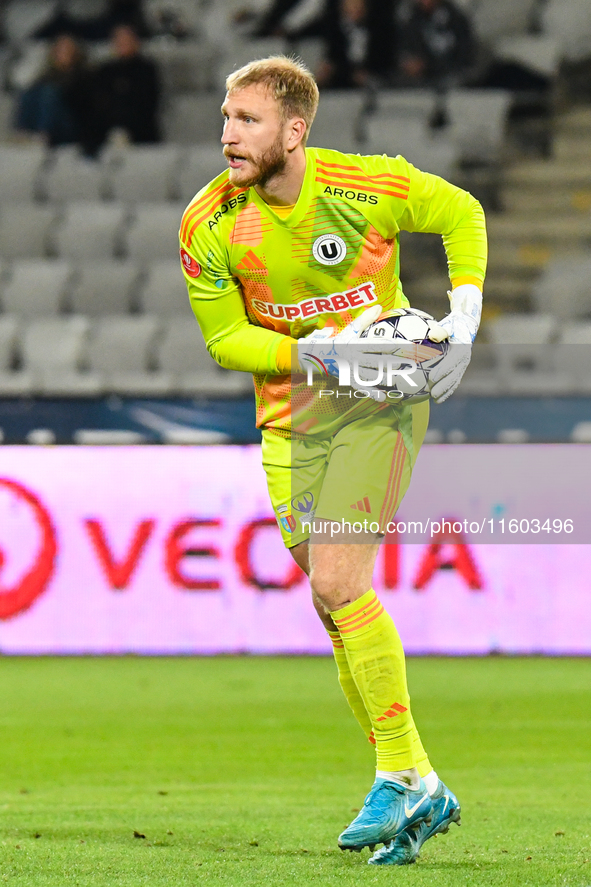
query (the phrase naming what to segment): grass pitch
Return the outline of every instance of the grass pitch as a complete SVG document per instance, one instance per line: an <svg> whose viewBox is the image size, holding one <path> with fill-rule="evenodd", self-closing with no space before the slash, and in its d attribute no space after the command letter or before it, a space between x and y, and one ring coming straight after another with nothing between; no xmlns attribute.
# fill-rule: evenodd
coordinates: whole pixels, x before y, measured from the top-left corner
<svg viewBox="0 0 591 887"><path fill-rule="evenodd" d="M506 659L411 659L408 670L415 716L434 765L461 799L463 825L427 843L420 861L412 867L367 867L368 852L344 855L336 847L336 837L354 815L372 781L373 753L351 716L337 686L334 663L328 659L142 659L0 659L0 882L21 887L137 887L178 887L203 883L236 887L385 884L448 887L479 885L590 887L591 878L591 663L587 660Z"/></svg>

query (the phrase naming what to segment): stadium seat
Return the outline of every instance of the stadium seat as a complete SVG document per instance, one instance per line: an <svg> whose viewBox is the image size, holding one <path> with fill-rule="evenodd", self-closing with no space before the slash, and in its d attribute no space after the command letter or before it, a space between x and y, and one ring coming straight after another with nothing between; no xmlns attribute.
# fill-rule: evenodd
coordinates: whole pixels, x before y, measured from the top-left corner
<svg viewBox="0 0 591 887"><path fill-rule="evenodd" d="M120 154L120 162L112 173L110 186L113 198L122 201L165 201L174 197L174 187L176 180L176 173L180 158L180 149L173 145L146 145L130 147Z"/></svg>
<svg viewBox="0 0 591 887"><path fill-rule="evenodd" d="M502 381L499 377L497 352L489 345L477 343L473 348L471 361L462 379L458 393L463 396L494 396L502 393Z"/></svg>
<svg viewBox="0 0 591 887"><path fill-rule="evenodd" d="M0 371L0 397L6 398L11 397L29 397L34 393L35 385L34 375L28 370L4 371Z"/></svg>
<svg viewBox="0 0 591 887"><path fill-rule="evenodd" d="M361 130L363 118L362 114L366 100L365 93L361 90L333 90L322 93L317 114L312 125L308 142L310 146L326 148L355 153L359 151L364 134Z"/></svg>
<svg viewBox="0 0 591 887"><path fill-rule="evenodd" d="M0 93L0 142L4 142L11 138L14 134L13 124L14 108L14 101L13 97L5 93ZM3 79L3 66L0 62L0 75ZM3 51L0 48L0 53Z"/></svg>
<svg viewBox="0 0 591 887"><path fill-rule="evenodd" d="M46 154L45 149L40 146L9 146L1 145L0 150L0 194L3 201L29 201L35 199L39 192L39 176Z"/></svg>
<svg viewBox="0 0 591 887"><path fill-rule="evenodd" d="M56 218L57 212L55 207L47 206L41 206L30 203L9 203L2 201L0 205L0 257L5 259L20 258L41 258L46 256L48 251L48 234Z"/></svg>
<svg viewBox="0 0 591 887"><path fill-rule="evenodd" d="M567 345L582 345L587 346L591 345L591 322L581 323L575 323L565 324L560 333L559 338L559 343Z"/></svg>
<svg viewBox="0 0 591 887"><path fill-rule="evenodd" d="M216 67L215 62L217 53L216 48L202 41L166 41L154 40L145 43L144 52L156 62L159 69L163 91L167 95L184 92L203 92L214 88Z"/></svg>
<svg viewBox="0 0 591 887"><path fill-rule="evenodd" d="M499 378L504 390L508 393L516 395L558 395L568 393L572 388L572 382L569 376L559 370L556 364L556 345L550 344L557 332L557 326L555 318L549 315L535 314L505 314L488 323L488 333L497 354Z"/></svg>
<svg viewBox="0 0 591 887"><path fill-rule="evenodd" d="M503 37L510 34L524 34L528 32L532 23L532 19L538 0L496 0L492 2L488 0L477 0L471 6L470 12L476 32L481 39L489 43L493 41L498 37Z"/></svg>
<svg viewBox="0 0 591 887"><path fill-rule="evenodd" d="M92 160L84 158L75 147L65 146L52 150L51 163L43 175L41 188L45 196L51 201L94 200L98 200L103 197L107 172L104 165L97 160Z"/></svg>
<svg viewBox="0 0 591 887"><path fill-rule="evenodd" d="M62 258L79 259L110 259L116 256L120 250L121 238L127 214L127 211L123 205L90 201L76 201L66 205L63 222L56 231L54 241L57 254Z"/></svg>
<svg viewBox="0 0 591 887"><path fill-rule="evenodd" d="M92 316L127 314L134 306L134 295L137 289L140 270L136 262L125 260L105 260L80 263L76 275L68 301L68 306L73 312Z"/></svg>
<svg viewBox="0 0 591 887"><path fill-rule="evenodd" d="M542 25L544 34L555 39L559 44L561 52L561 58L570 62L578 62L588 57L589 53L589 41L591 36L589 25L589 5L588 0L570 0L566 4L561 0L546 0L541 10Z"/></svg>
<svg viewBox="0 0 591 887"><path fill-rule="evenodd" d="M59 312L63 306L72 275L72 266L67 262L53 259L23 260L13 263L11 276L4 285L2 291L2 304L5 312L13 313L22 317L35 317L53 315Z"/></svg>
<svg viewBox="0 0 591 887"><path fill-rule="evenodd" d="M591 394L591 322L579 322L564 325L559 336L559 342L556 348L556 366L558 371L567 374L572 381L572 387L574 392L587 395Z"/></svg>
<svg viewBox="0 0 591 887"><path fill-rule="evenodd" d="M210 146L198 146L187 153L180 168L177 185L179 197L187 204L197 193L202 188L227 168L227 163L222 153L220 143Z"/></svg>
<svg viewBox="0 0 591 887"><path fill-rule="evenodd" d="M500 61L522 64L525 68L547 77L555 77L558 73L560 62L560 42L551 36L540 34L524 34L526 35L511 36L500 39L495 44L495 58Z"/></svg>
<svg viewBox="0 0 591 887"><path fill-rule="evenodd" d="M379 114L395 116L399 121L411 117L417 117L424 120L428 118L435 106L436 95L433 90L418 88L403 88L399 89L384 89L378 90L373 99L373 110Z"/></svg>
<svg viewBox="0 0 591 887"><path fill-rule="evenodd" d="M520 345L536 347L549 343L553 334L557 331L554 317L547 314L520 314L506 313L488 322L488 335L495 346Z"/></svg>
<svg viewBox="0 0 591 887"><path fill-rule="evenodd" d="M391 156L399 154L422 170L436 174L448 179L453 178L455 168L460 158L458 150L447 136L432 134L426 120L416 117L405 119L403 127L395 117L376 113L367 120L368 136L367 153L386 153Z"/></svg>
<svg viewBox="0 0 591 887"><path fill-rule="evenodd" d="M22 350L24 366L34 375L34 391L39 394L53 396L85 395L92 396L101 393L103 385L100 376L94 373L83 372L90 323L88 319L80 316L34 320L25 328L22 338Z"/></svg>
<svg viewBox="0 0 591 887"><path fill-rule="evenodd" d="M0 315L0 372L7 372L14 368L16 352L18 325L18 317L11 315Z"/></svg>
<svg viewBox="0 0 591 887"><path fill-rule="evenodd" d="M19 318L9 315L0 315L0 397L12 397L29 396L33 390L34 379L32 373L23 369L16 369L15 365L20 355L19 348Z"/></svg>
<svg viewBox="0 0 591 887"><path fill-rule="evenodd" d="M449 116L449 138L456 148L462 161L475 162L491 162L499 159L505 136L505 129L512 100L511 94L504 90L455 89L450 91L446 98L446 105Z"/></svg>
<svg viewBox="0 0 591 887"><path fill-rule="evenodd" d="M180 94L172 97L164 114L164 128L166 137L168 141L183 145L216 145L221 154L220 138L222 134L223 120L220 110L223 99L223 93L217 92L202 94Z"/></svg>
<svg viewBox="0 0 591 887"><path fill-rule="evenodd" d="M532 300L537 311L554 315L558 319L567 320L591 315L591 257L580 255L552 259L545 267L541 275L533 287Z"/></svg>
<svg viewBox="0 0 591 887"><path fill-rule="evenodd" d="M108 390L125 395L148 396L164 396L170 393L174 387L173 379L169 373L154 371L155 345L160 329L159 320L152 316L145 315L132 317L112 316L96 320L93 326L89 351L91 369L103 375Z"/></svg>
<svg viewBox="0 0 591 887"><path fill-rule="evenodd" d="M199 329L192 316L172 317L166 325L163 337L158 347L158 364L163 371L171 375L177 392L192 396L238 396L252 391L252 379L249 374L224 370L209 355Z"/></svg>
<svg viewBox="0 0 591 887"><path fill-rule="evenodd" d="M126 235L127 256L145 263L165 259L171 259L178 256L178 233L185 204L167 204L148 203L135 206L133 221Z"/></svg>
<svg viewBox="0 0 591 887"><path fill-rule="evenodd" d="M29 37L52 17L58 5L57 0L11 0L3 5L2 25L5 39L11 43L19 43Z"/></svg>
<svg viewBox="0 0 591 887"><path fill-rule="evenodd" d="M165 316L186 314L187 319L191 319L193 315L191 310L185 281L183 277L178 259L173 259L154 263L149 266L146 281L139 292L139 304L142 311L149 314Z"/></svg>

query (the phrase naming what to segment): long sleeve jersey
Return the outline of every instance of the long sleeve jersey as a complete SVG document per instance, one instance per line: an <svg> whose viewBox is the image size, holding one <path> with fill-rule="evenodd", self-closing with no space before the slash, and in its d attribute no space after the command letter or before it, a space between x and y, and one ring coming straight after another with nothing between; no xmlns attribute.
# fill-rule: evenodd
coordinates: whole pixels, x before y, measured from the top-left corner
<svg viewBox="0 0 591 887"><path fill-rule="evenodd" d="M197 194L184 213L180 229L181 265L188 287L190 301L211 355L225 368L253 372L257 402L257 425L287 436L299 429L293 413L295 379L290 376L290 343L327 324L340 330L370 305L379 303L384 310L408 306L400 281L399 232L403 230L442 234L452 287L469 281L482 287L486 269L487 245L483 211L476 198L439 177L416 169L402 157L348 155L327 149L307 148L305 177L297 203L287 217L282 217L263 201L254 188L233 187L225 171ZM362 402L348 407L342 400L332 406L334 422L316 415L309 402L305 430L308 434L316 423L325 430L351 418L351 412L372 408Z"/></svg>

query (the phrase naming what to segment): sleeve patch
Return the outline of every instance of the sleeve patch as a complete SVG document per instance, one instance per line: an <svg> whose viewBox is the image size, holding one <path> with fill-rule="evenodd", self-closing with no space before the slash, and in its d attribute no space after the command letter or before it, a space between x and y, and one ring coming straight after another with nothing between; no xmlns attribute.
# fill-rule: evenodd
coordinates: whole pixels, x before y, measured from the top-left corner
<svg viewBox="0 0 591 887"><path fill-rule="evenodd" d="M180 254L181 260L185 273L192 278L198 278L202 271L202 267L184 248L180 248Z"/></svg>

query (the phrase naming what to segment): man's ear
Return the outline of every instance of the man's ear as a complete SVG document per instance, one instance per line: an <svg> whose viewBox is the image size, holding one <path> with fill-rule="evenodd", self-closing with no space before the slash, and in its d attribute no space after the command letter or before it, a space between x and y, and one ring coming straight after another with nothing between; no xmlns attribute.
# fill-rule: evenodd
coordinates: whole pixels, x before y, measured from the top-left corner
<svg viewBox="0 0 591 887"><path fill-rule="evenodd" d="M292 118L289 122L288 134L287 149L291 151L298 147L305 135L307 130L307 123L301 118Z"/></svg>

